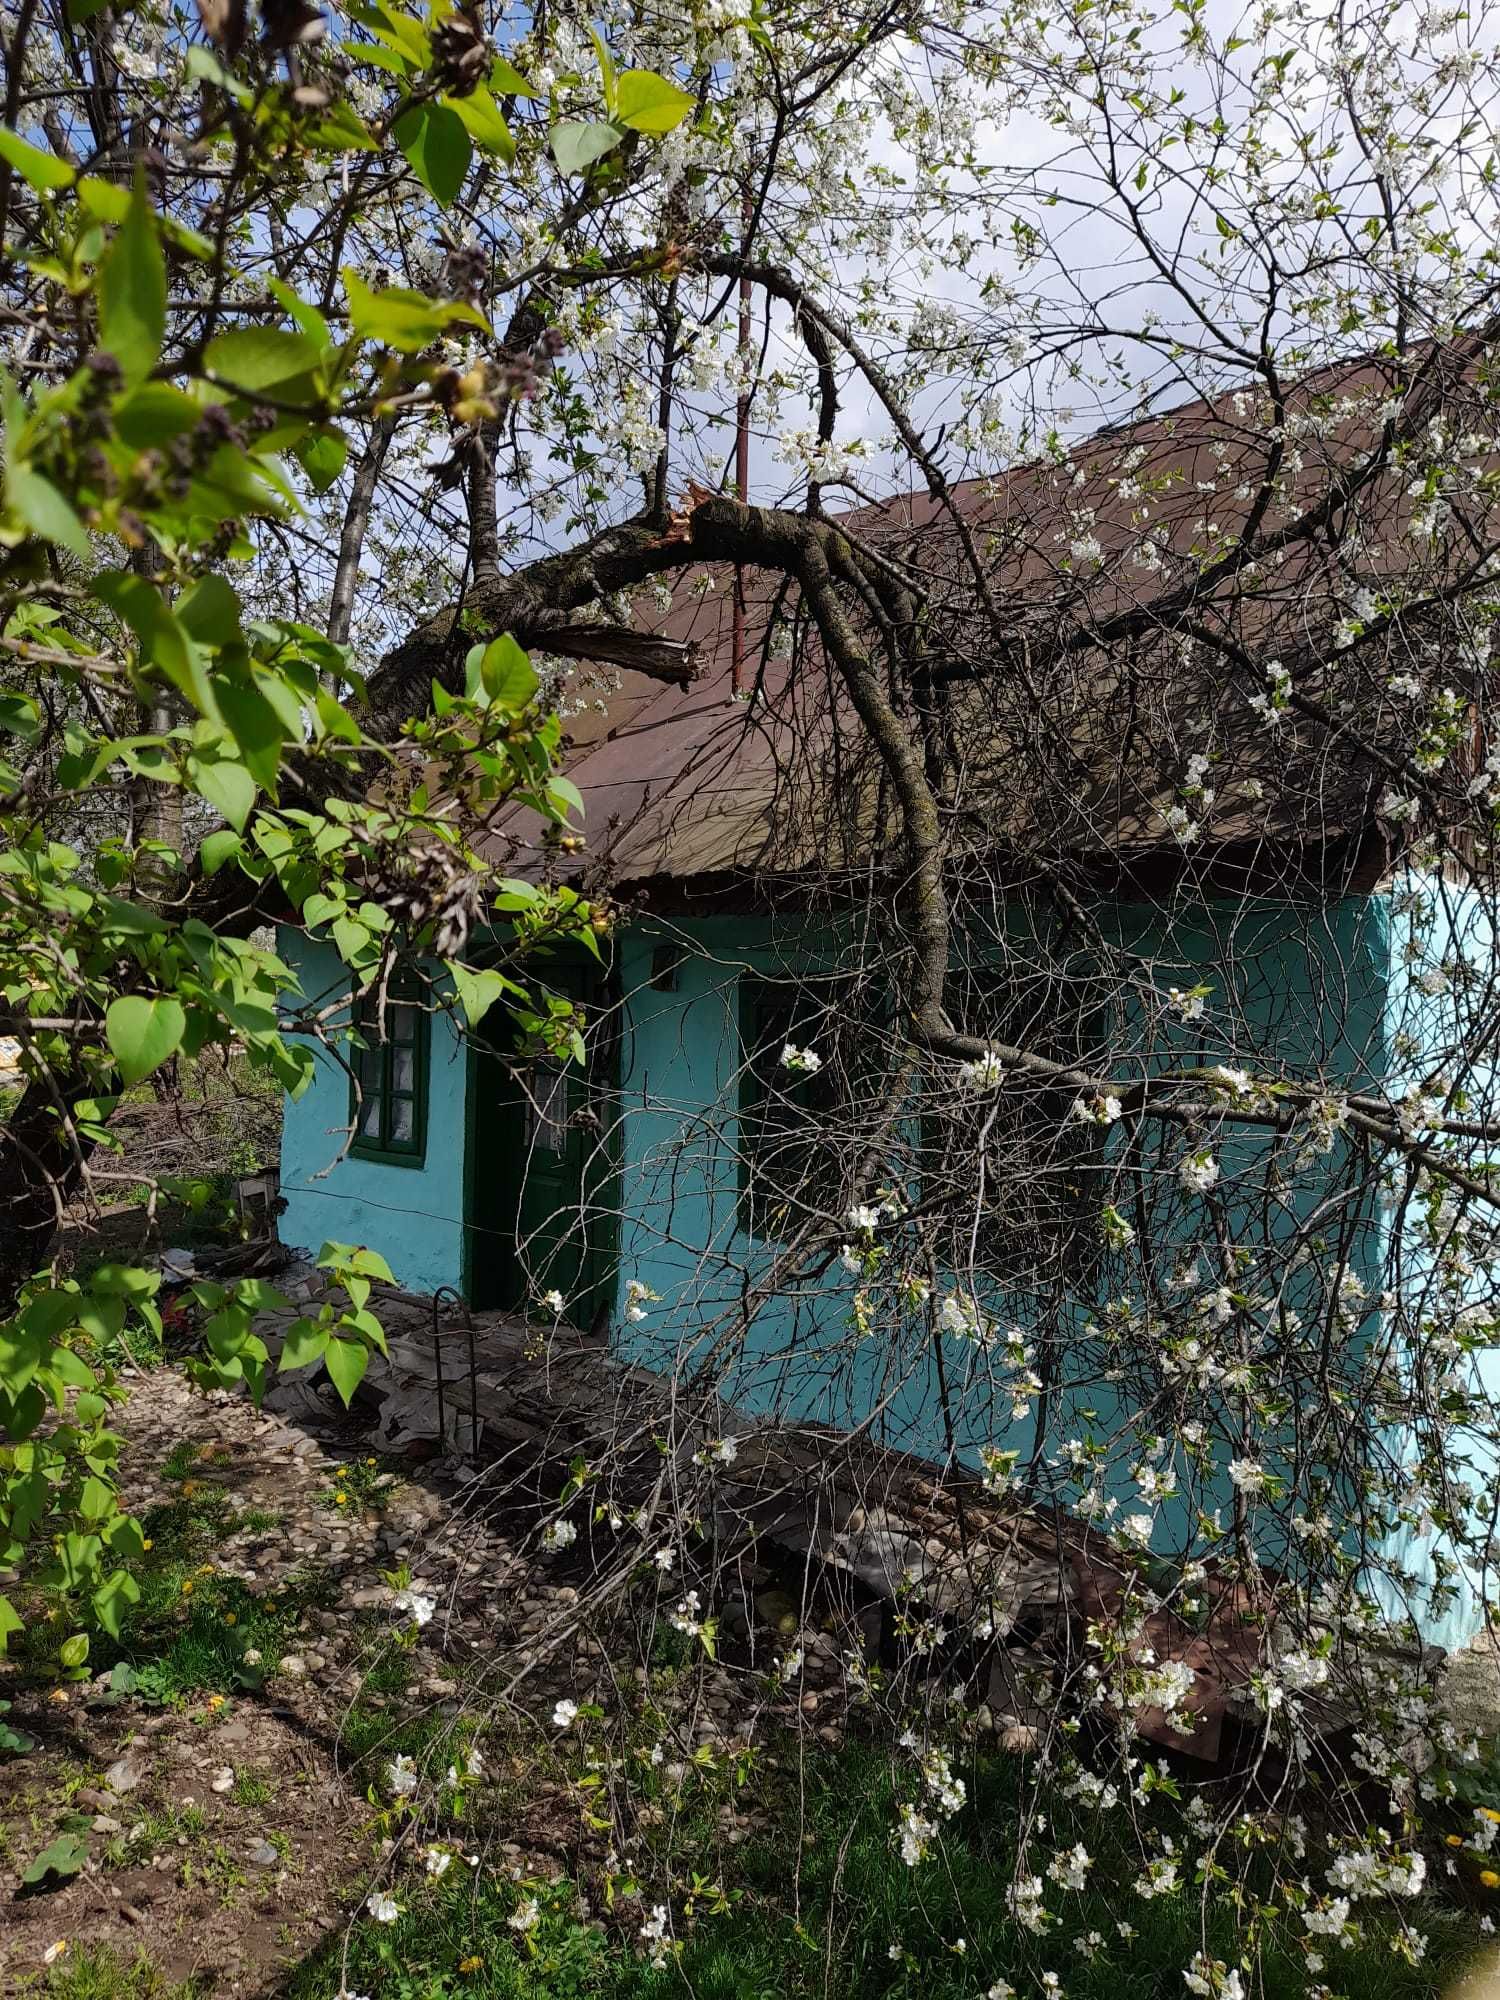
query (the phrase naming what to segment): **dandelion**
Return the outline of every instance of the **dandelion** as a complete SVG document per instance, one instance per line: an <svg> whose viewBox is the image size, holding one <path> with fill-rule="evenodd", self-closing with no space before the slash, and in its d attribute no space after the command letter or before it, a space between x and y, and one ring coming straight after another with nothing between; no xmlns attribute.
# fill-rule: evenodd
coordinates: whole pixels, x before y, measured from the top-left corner
<svg viewBox="0 0 1500 2000"><path fill-rule="evenodd" d="M478 1954L470 1954L459 1960L457 1968L461 1975L472 1976L482 1970L484 1963L483 1957Z"/></svg>
<svg viewBox="0 0 1500 2000"><path fill-rule="evenodd" d="M1492 1869L1485 1869L1480 1871L1478 1879L1482 1886L1492 1890L1500 1887L1500 1873Z"/></svg>
<svg viewBox="0 0 1500 2000"><path fill-rule="evenodd" d="M387 1925L394 1923L401 1913L399 1905L391 1895L381 1891L372 1891L366 1901L366 1909L371 1918L377 1923Z"/></svg>
<svg viewBox="0 0 1500 2000"><path fill-rule="evenodd" d="M552 1716L553 1725L560 1729L569 1728L576 1720L579 1713L579 1704L571 1699L563 1698L556 1703Z"/></svg>

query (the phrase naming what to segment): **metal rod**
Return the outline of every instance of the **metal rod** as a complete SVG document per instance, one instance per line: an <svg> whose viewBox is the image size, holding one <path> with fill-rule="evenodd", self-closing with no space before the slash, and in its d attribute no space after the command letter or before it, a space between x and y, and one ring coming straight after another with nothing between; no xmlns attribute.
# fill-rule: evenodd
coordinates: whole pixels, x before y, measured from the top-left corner
<svg viewBox="0 0 1500 2000"><path fill-rule="evenodd" d="M439 1319L439 1305L446 1296L463 1313L468 1333L469 1363L469 1380L471 1400L471 1457L477 1457L477 1377L474 1329L467 1302L454 1286L441 1286L432 1295L433 1346L437 1389L440 1448L446 1450L445 1388L441 1354L441 1337Z"/></svg>

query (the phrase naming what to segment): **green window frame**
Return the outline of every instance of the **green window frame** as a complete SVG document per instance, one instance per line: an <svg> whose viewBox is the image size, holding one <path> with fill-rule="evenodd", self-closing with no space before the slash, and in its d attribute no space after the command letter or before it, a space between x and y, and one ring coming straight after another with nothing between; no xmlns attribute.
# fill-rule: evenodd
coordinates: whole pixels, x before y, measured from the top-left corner
<svg viewBox="0 0 1500 2000"><path fill-rule="evenodd" d="M350 1153L356 1157L409 1168L422 1167L425 1157L429 1060L430 1018L419 1002L414 980L393 978L387 989L382 1036L377 995L373 992L355 998L353 1012L354 1042L351 1050L350 1119L352 1130Z"/></svg>

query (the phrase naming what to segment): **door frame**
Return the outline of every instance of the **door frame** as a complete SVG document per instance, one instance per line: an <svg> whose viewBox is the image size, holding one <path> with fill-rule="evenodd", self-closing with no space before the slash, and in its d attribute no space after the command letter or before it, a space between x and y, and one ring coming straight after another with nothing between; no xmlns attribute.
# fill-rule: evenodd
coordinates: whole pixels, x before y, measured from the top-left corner
<svg viewBox="0 0 1500 2000"><path fill-rule="evenodd" d="M557 952L538 962L538 984L545 986L548 967L587 972L613 1030L598 1055L604 1064L603 1075L590 1063L587 1074L605 1103L601 1116L600 1234L587 1259L593 1271L586 1295L592 1317L607 1302L613 1319L619 1297L619 1252L623 1122L620 1113L621 1050L625 1032L621 995L614 967L580 951ZM498 1059L469 1036L465 1051L465 1096L460 1287L466 1303L475 1309L524 1312L524 1299L514 1305L496 1304L496 1295L510 1297L510 1286L480 1284L480 1230L476 1206L482 1152L494 1152L498 1134L481 1141L479 1121L486 1074ZM484 1229L483 1236L499 1235L494 1251L515 1269L515 1240L509 1232ZM501 1108L521 1120L521 1102L518 1096ZM483 964L484 952L474 954L474 962ZM511 1188L519 1200L519 1183Z"/></svg>

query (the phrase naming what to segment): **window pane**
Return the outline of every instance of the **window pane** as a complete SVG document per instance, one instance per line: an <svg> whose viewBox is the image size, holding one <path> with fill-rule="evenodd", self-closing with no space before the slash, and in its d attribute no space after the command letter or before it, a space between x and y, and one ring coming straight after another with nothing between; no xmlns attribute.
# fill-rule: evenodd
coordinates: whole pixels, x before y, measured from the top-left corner
<svg viewBox="0 0 1500 2000"><path fill-rule="evenodd" d="M378 1142L380 1123L380 1103L378 1097L366 1097L360 1109L357 1129L359 1137Z"/></svg>
<svg viewBox="0 0 1500 2000"><path fill-rule="evenodd" d="M392 1088L397 1091L412 1092L415 1087L415 1051L413 1047L397 1047L392 1052Z"/></svg>
<svg viewBox="0 0 1500 2000"><path fill-rule="evenodd" d="M391 1103L389 1138L393 1144L410 1144L414 1137L414 1102L408 1098L394 1098Z"/></svg>
<svg viewBox="0 0 1500 2000"><path fill-rule="evenodd" d="M387 1038L394 1043L412 1044L415 1039L417 1024L417 1010L411 1004L390 1004L387 1009Z"/></svg>
<svg viewBox="0 0 1500 2000"><path fill-rule="evenodd" d="M540 1065L531 1074L528 1101L528 1141L530 1146L555 1154L561 1154L565 1145L565 1126L568 1114L568 1078L566 1069Z"/></svg>
<svg viewBox="0 0 1500 2000"><path fill-rule="evenodd" d="M359 1057L358 1071L362 1085L366 1093L379 1093L383 1085L384 1067L384 1052L376 1047L364 1050Z"/></svg>

